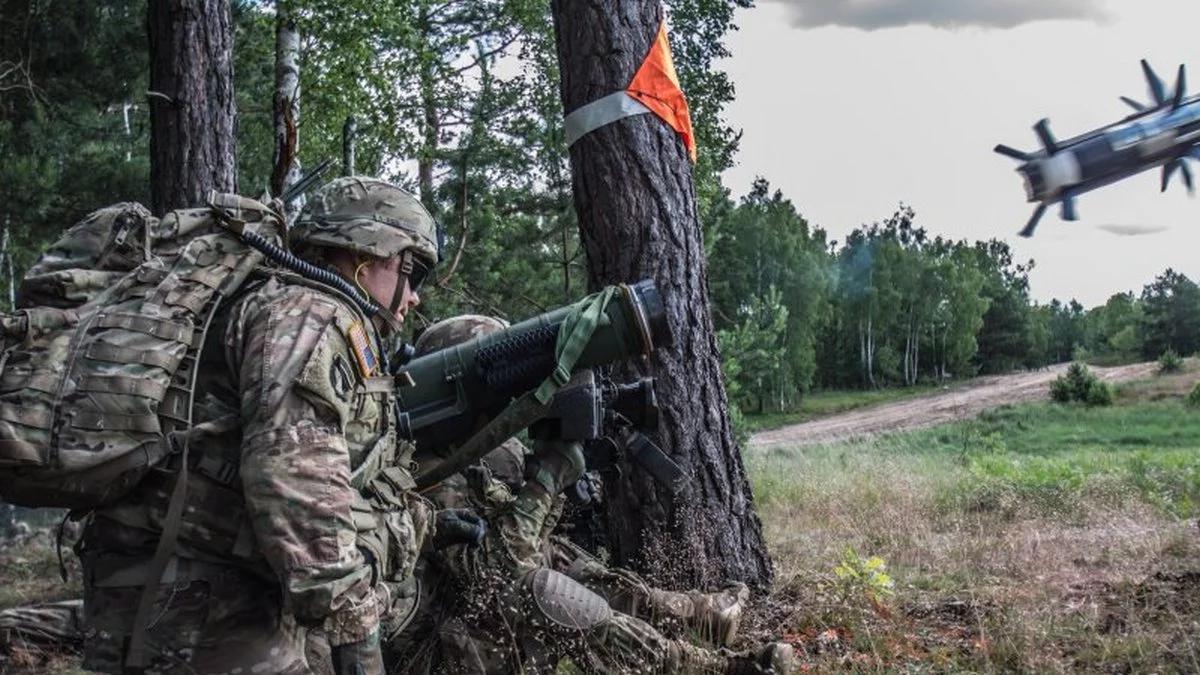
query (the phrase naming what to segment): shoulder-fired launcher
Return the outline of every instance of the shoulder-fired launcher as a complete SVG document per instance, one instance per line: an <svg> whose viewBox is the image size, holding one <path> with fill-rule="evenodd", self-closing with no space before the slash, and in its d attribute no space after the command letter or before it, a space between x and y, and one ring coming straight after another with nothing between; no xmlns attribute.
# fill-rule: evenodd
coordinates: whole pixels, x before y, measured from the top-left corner
<svg viewBox="0 0 1200 675"><path fill-rule="evenodd" d="M533 421L541 407L507 427L494 421L518 398L535 390L559 368L558 343L560 330L570 315L603 293L614 293L572 367L571 373L651 353L655 348L670 344L672 338L662 297L652 279L629 285L620 285L584 299L579 303L544 313L500 331L414 359L398 371L399 428L423 450L443 457L436 467L422 467L416 477L422 488L462 469ZM475 438L487 425L489 438ZM471 446L467 453L455 451L469 442Z"/></svg>

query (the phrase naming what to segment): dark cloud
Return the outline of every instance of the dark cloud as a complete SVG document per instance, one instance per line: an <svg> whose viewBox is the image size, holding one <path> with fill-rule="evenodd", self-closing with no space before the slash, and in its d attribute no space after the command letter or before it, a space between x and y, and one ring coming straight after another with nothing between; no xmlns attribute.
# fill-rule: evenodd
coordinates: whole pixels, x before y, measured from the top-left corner
<svg viewBox="0 0 1200 675"><path fill-rule="evenodd" d="M1100 0L776 0L790 7L796 25L806 27L836 26L853 27L868 30L914 25L927 25L943 28L980 27L1009 28L1031 22L1056 19L1077 19L1097 21L1106 17Z"/></svg>

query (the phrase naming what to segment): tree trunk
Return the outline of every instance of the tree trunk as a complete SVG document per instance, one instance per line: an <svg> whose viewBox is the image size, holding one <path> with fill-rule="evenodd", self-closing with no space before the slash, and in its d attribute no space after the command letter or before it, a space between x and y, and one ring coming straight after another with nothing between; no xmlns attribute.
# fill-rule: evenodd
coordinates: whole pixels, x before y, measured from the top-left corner
<svg viewBox="0 0 1200 675"><path fill-rule="evenodd" d="M271 191L273 195L281 195L301 177L301 168L298 158L298 127L300 119L300 90L299 67L300 38L293 13L288 3L278 2L276 8L276 34L274 110L274 164L271 181ZM300 198L285 206L289 223L304 205Z"/></svg>
<svg viewBox="0 0 1200 675"><path fill-rule="evenodd" d="M7 312L12 312L16 310L15 298L16 286L15 274L12 255L10 249L10 217L6 213L2 234L0 234L0 274L3 274L7 291Z"/></svg>
<svg viewBox="0 0 1200 675"><path fill-rule="evenodd" d="M149 0L147 21L151 62L149 102L151 122L150 156L152 209L159 216L173 209L201 205L211 189L229 192L237 190L234 154L235 110L232 57L232 28L229 0Z"/></svg>
<svg viewBox="0 0 1200 675"><path fill-rule="evenodd" d="M873 371L874 363L875 347L873 329L873 317L868 315L866 331L866 346L867 362L866 364L868 381L872 389L877 388Z"/></svg>
<svg viewBox="0 0 1200 675"><path fill-rule="evenodd" d="M436 87L433 61L430 57L433 28L428 6L422 6L419 23L425 43L422 50L424 57L420 66L420 91L422 114L421 132L422 142L418 157L418 197L431 213L437 213L434 195L434 168L439 143L440 121L436 97Z"/></svg>
<svg viewBox="0 0 1200 675"><path fill-rule="evenodd" d="M772 570L738 446L733 439L710 308L705 257L697 215L692 169L680 138L665 122L650 114L627 118L592 132L570 148L574 194L591 287L652 277L663 292L674 335L674 345L658 350L651 361L662 409L659 441L691 478L686 491L675 497L644 474L627 468L616 484L607 485L609 541L616 562L648 571L657 582L683 586L711 586L734 579L757 585L769 584ZM663 14L659 0L552 0L561 75L561 94L567 112L627 86L655 39Z"/></svg>
<svg viewBox="0 0 1200 675"><path fill-rule="evenodd" d="M357 130L357 123L354 116L348 116L343 127L343 161L342 174L345 176L352 176L356 174L356 156Z"/></svg>

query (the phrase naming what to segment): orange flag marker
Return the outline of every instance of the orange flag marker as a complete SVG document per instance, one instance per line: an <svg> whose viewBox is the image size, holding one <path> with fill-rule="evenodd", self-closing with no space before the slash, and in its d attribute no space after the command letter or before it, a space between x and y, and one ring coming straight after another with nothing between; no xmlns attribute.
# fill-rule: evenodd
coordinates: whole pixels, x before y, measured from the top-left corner
<svg viewBox="0 0 1200 675"><path fill-rule="evenodd" d="M691 160L696 162L697 152L688 104L681 89L670 48L664 21L645 58L626 89L615 92L578 108L567 115L564 121L568 145L573 145L578 139L599 128L630 116L653 113L665 122L680 135Z"/></svg>
<svg viewBox="0 0 1200 675"><path fill-rule="evenodd" d="M626 90L633 97L670 125L681 137L692 161L696 162L697 152L689 109L676 72L669 43L665 22L663 22L648 54Z"/></svg>

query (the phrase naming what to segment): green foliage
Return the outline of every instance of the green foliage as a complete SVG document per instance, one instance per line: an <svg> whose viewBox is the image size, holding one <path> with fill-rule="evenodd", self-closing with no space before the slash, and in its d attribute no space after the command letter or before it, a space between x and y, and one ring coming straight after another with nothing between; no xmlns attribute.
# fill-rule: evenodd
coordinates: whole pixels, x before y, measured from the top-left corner
<svg viewBox="0 0 1200 675"><path fill-rule="evenodd" d="M148 124L144 94L148 73L147 41L144 25L144 0L116 0L104 3L6 2L0 27L0 149L0 226L12 233L10 247L18 277L59 232L96 207L123 200L145 201L148 197ZM3 279L3 296L7 298L7 279Z"/></svg>
<svg viewBox="0 0 1200 675"><path fill-rule="evenodd" d="M1191 390L1187 396L1186 401L1189 406L1195 408L1200 408L1200 383L1197 383Z"/></svg>
<svg viewBox="0 0 1200 675"><path fill-rule="evenodd" d="M811 386L816 369L817 328L828 311L828 262L824 231L810 227L778 190L772 193L767 182L759 178L749 194L716 225L713 264L710 268L710 286L717 309L716 322L718 329L730 334L727 340L734 340L733 333L746 333L748 323L762 325L764 306L775 306L771 313L779 319L776 343L783 348L772 375L760 381L771 386L769 391L747 392L767 409L780 409L794 406ZM723 353L734 357L746 347L735 346Z"/></svg>
<svg viewBox="0 0 1200 675"><path fill-rule="evenodd" d="M1095 379L1089 383L1083 400L1086 405L1093 406L1107 406L1113 403L1114 396L1112 387L1108 383Z"/></svg>
<svg viewBox="0 0 1200 675"><path fill-rule="evenodd" d="M724 370L728 385L727 391L730 399L743 409L757 409L760 413L768 407L767 398L784 386L781 377L787 352L785 343L788 311L781 303L779 292L772 288L764 298L751 298L744 320L733 328L719 331L718 336L724 357Z"/></svg>
<svg viewBox="0 0 1200 675"><path fill-rule="evenodd" d="M894 581L886 570L886 563L881 557L875 556L868 557L860 556L853 548L847 547L844 551L841 559L833 569L835 581L834 586L844 602L856 598L865 598L874 603L881 603L886 599L894 595Z"/></svg>
<svg viewBox="0 0 1200 675"><path fill-rule="evenodd" d="M1158 359L1158 369L1157 371L1160 375L1177 373L1182 371L1184 365L1182 357L1173 349L1168 348Z"/></svg>
<svg viewBox="0 0 1200 675"><path fill-rule="evenodd" d="M1108 406L1113 402L1113 392L1111 386L1097 378L1085 364L1078 362L1073 362L1069 367L1066 373L1056 378L1050 385L1050 393L1053 400L1060 403L1081 402L1091 406Z"/></svg>
<svg viewBox="0 0 1200 675"><path fill-rule="evenodd" d="M1076 394L1074 388L1065 376L1060 376L1052 381L1050 387L1050 394L1053 401L1060 403L1068 403L1075 399Z"/></svg>
<svg viewBox="0 0 1200 675"><path fill-rule="evenodd" d="M1144 337L1142 353L1148 358L1155 358L1169 348L1180 354L1194 354L1200 346L1200 286L1182 274L1169 269L1144 287L1141 298L1143 311L1142 330Z"/></svg>

